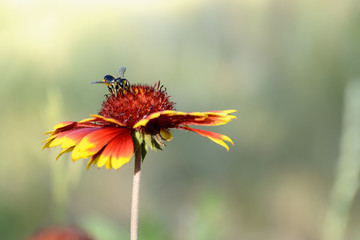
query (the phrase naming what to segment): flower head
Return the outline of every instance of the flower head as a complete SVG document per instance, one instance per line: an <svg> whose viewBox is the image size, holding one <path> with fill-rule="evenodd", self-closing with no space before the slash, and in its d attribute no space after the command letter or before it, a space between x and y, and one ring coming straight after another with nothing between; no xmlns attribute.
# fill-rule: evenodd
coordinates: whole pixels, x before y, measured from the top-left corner
<svg viewBox="0 0 360 240"><path fill-rule="evenodd" d="M153 150L160 149L165 145L164 141L169 141L173 138L169 129L174 128L192 131L208 138L224 147L228 150L228 145L223 141L227 141L233 144L232 140L228 137L221 134L198 129L190 128L189 125L196 125L213 126L227 123L236 117L230 114L237 111L232 110L201 112L192 112L188 113L176 111L173 102L170 101L165 88L158 82L153 86L138 84L131 85L129 89L120 88L115 94L111 91L103 103L98 115L89 115L92 117L78 122L63 122L54 126L52 130L47 133L51 135L44 142L44 148L48 148L57 146L61 146L62 150L57 158L67 152L72 152L72 157L73 161L83 158L90 158L87 168L94 164L100 167L112 168L117 169L129 161L136 150L141 147L142 151L142 157L144 158L149 148Z"/></svg>

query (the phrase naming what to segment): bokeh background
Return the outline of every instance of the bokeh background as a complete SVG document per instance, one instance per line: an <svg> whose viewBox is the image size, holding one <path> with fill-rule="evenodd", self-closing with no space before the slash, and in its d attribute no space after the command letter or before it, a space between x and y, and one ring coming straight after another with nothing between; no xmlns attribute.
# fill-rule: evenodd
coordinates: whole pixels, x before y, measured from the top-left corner
<svg viewBox="0 0 360 240"><path fill-rule="evenodd" d="M150 152L143 165L140 206L140 239L225 239L274 240L321 239L328 226L324 224L334 183L337 177L336 171L343 130L345 84L359 77L360 55L360 26L359 3L355 0L334 1L242 0L223 1L201 0L169 1L162 0L86 1L5 0L0 3L0 67L1 71L0 104L0 233L1 239L23 239L44 227L56 225L76 225L98 239L128 239L133 161L118 170L95 169L85 170L86 161L71 162L69 154L55 161L59 149L41 151L43 134L59 122L69 120L79 121L98 111L107 91L105 87L89 84L108 74L116 74L117 68L127 66L126 77L133 83L153 84L160 79L180 111L198 111L236 109L238 119L224 126L204 128L229 135L235 143L229 151L196 134L174 130L174 138L162 152ZM360 239L360 198L358 193L351 202L345 220L344 239Z"/></svg>

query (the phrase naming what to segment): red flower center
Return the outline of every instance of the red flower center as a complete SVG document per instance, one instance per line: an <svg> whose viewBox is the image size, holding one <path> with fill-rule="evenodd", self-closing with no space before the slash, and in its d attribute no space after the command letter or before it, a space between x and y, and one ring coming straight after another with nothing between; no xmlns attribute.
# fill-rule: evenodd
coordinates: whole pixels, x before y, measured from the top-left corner
<svg viewBox="0 0 360 240"><path fill-rule="evenodd" d="M112 94L108 95L102 105L102 109L99 111L99 115L103 116L107 118L112 118L116 120L130 128L134 125L140 120L144 118L153 113L166 110L175 110L174 103L170 101L165 89L163 87L159 82L153 86L137 84L131 85L130 89L119 91L116 96Z"/></svg>

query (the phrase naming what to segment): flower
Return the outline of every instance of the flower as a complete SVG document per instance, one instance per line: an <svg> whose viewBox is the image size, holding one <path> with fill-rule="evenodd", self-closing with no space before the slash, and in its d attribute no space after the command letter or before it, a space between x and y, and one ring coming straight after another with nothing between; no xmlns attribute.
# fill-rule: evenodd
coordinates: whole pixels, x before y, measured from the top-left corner
<svg viewBox="0 0 360 240"><path fill-rule="evenodd" d="M196 125L213 126L225 124L237 117L232 115L236 110L211 111L207 112L192 112L188 113L175 110L174 103L170 101L165 89L158 83L153 86L138 84L131 85L130 89L120 89L117 94L107 94L98 115L89 115L92 117L78 122L69 121L60 123L54 126L52 130L46 133L51 135L44 142L43 149L57 146L61 146L62 150L57 158L67 152L72 152L72 160L75 161L82 158L90 158L87 168L96 164L99 168L104 166L108 169L112 168L117 169L129 161L135 151L141 147L143 160L149 148L153 150L160 149L165 145L164 141L169 141L173 138L169 129L173 128L191 131L208 138L229 150L225 141L229 142L233 144L232 140L227 136L217 133L189 127L189 125Z"/></svg>

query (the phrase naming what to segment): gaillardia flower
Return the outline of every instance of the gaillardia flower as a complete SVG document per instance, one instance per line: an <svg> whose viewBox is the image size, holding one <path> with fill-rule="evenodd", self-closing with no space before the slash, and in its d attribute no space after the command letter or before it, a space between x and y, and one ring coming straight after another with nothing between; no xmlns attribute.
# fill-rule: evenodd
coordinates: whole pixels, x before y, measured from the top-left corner
<svg viewBox="0 0 360 240"><path fill-rule="evenodd" d="M113 168L117 169L130 160L135 151L141 147L142 157L143 160L149 148L153 150L160 149L165 145L164 141L169 141L173 138L170 129L174 128L191 131L208 138L224 147L228 150L229 149L225 141L233 143L229 137L218 133L192 128L188 125L194 125L213 126L225 124L235 118L231 113L237 112L234 110L212 111L206 112L192 112L188 113L175 110L174 103L170 101L165 89L158 83L153 86L138 84L131 85L128 89L122 88L115 94L110 91L102 105L101 109L97 115L89 115L92 117L76 122L69 121L60 123L54 126L52 131L47 132L51 135L45 140L43 149L57 146L61 146L62 150L57 158L67 152L72 152L72 157L73 161L83 158L90 158L87 168L96 164L99 168L105 166L109 169Z"/></svg>

